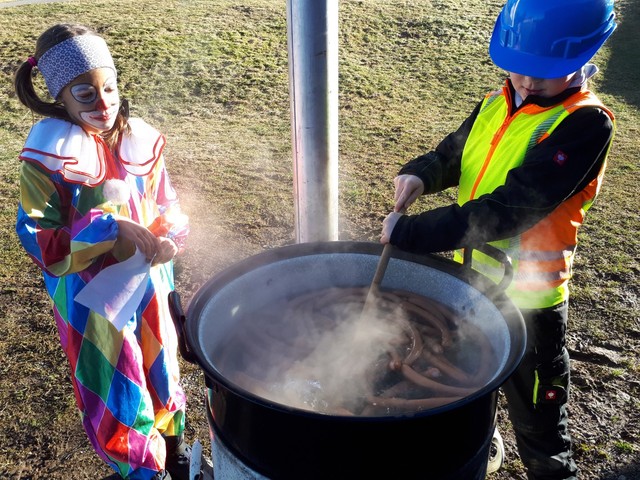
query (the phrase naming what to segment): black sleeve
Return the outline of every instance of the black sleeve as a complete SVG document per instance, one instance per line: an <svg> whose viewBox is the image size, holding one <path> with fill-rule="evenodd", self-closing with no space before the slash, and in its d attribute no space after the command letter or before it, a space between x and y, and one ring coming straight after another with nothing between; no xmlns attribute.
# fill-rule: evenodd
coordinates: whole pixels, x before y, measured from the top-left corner
<svg viewBox="0 0 640 480"><path fill-rule="evenodd" d="M405 250L420 252L446 251L472 244L484 243L510 237L525 231L550 213L565 200L584 189L599 173L613 135L613 124L609 116L600 109L593 107L585 107L569 115L549 137L528 152L521 166L513 169L508 173L505 184L492 192L470 201L462 206L452 205L414 215L401 217L392 232L391 243Z"/></svg>
<svg viewBox="0 0 640 480"><path fill-rule="evenodd" d="M456 131L449 134L438 145L435 150L411 160L400 169L399 174L410 174L419 177L425 185L424 194L435 193L450 187L457 186L459 181L462 153L469 134L480 109L481 103L478 104L471 115L464 121Z"/></svg>

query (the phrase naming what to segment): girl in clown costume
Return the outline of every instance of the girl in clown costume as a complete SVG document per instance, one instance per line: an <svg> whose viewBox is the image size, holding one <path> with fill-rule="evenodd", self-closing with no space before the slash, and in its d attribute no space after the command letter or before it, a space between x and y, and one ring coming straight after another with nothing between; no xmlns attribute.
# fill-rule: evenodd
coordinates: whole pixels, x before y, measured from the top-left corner
<svg viewBox="0 0 640 480"><path fill-rule="evenodd" d="M168 295L173 289L172 258L183 249L189 229L186 215L182 214L163 159L165 137L141 119L129 118L126 100L121 103L117 86L117 73L106 42L86 26L61 24L46 30L37 41L35 53L16 71L15 88L20 101L37 114L47 117L32 127L20 156L20 194L16 230L25 250L42 271L46 288L51 298L61 344L69 362L76 401L87 436L98 455L122 477L127 479L188 478L190 449L183 440L186 398L179 381L176 332L169 313ZM122 328L116 328L106 317L73 300L78 293L100 272L135 255L143 255L150 267L140 304ZM44 101L38 96L32 82L34 72L41 72L53 102Z"/></svg>

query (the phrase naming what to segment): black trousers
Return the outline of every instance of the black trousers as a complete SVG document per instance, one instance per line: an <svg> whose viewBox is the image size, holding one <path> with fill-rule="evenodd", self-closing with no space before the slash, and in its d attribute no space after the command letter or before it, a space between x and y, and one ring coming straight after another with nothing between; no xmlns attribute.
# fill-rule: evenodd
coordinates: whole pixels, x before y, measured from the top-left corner
<svg viewBox="0 0 640 480"><path fill-rule="evenodd" d="M528 336L526 350L520 366L502 387L506 397L509 416L514 428L519 455L527 470L529 480L569 480L577 478L577 467L572 459L571 440L567 427L567 414L566 405L569 393L570 368L565 336L568 315L566 302L551 308L538 310L522 310Z"/></svg>

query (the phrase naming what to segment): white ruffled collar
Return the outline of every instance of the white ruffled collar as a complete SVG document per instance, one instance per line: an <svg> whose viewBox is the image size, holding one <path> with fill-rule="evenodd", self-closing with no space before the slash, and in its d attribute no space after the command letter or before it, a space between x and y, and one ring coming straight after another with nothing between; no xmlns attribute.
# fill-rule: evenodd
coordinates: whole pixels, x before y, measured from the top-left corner
<svg viewBox="0 0 640 480"><path fill-rule="evenodd" d="M36 162L50 172L61 174L66 181L94 186L100 185L107 176L103 143L97 140L95 136L88 134L78 125L59 119L47 118L35 124L30 131L20 156L20 160ZM166 141L163 135L141 119L133 118L129 119L130 133L123 135L117 152L121 163L127 172L137 176L148 175L161 157Z"/></svg>

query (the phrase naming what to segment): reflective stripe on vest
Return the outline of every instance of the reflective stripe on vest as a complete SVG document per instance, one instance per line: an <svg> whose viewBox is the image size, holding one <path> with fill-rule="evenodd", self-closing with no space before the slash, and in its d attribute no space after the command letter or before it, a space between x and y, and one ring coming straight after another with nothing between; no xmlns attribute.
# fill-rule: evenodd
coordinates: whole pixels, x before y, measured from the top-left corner
<svg viewBox="0 0 640 480"><path fill-rule="evenodd" d="M586 90L575 93L562 103L549 107L543 107L531 104L523 106L509 118L511 95L506 85L500 92L493 92L485 98L463 151L458 200L459 205L491 192L505 183L508 171L521 165L528 150L548 137L565 118L577 109L587 106L598 106L614 120L613 114L605 108L595 95ZM568 287L577 240L577 231L599 190L606 165L605 161L598 175L588 186L559 205L553 212L524 233L511 238L490 243L508 254L513 264L514 278L506 292L518 307L527 309L551 307L567 299L569 294ZM496 281L502 277L502 267L498 262L480 252L473 251L473 268ZM462 251L457 251L454 258L462 262Z"/></svg>

